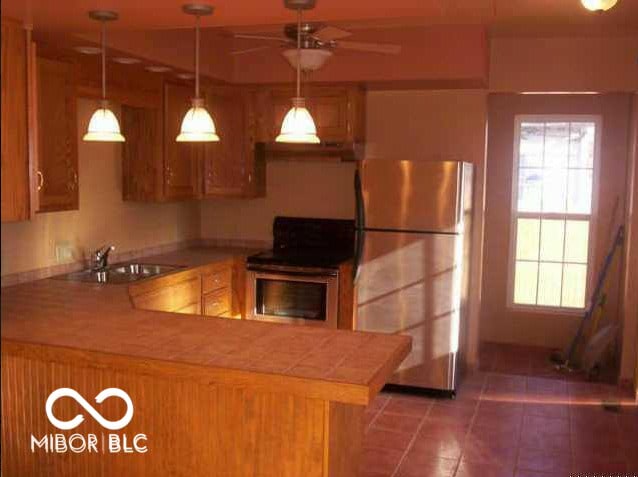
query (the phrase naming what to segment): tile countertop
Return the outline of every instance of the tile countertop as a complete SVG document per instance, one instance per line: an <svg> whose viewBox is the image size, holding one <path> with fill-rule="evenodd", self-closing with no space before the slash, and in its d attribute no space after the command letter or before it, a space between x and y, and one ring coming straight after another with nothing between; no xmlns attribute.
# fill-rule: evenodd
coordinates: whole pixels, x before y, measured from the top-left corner
<svg viewBox="0 0 638 477"><path fill-rule="evenodd" d="M174 364L202 366L218 372L220 368L255 374L275 376L285 387L286 379L322 382L333 392L345 395L355 388L359 403L365 404L377 393L410 350L410 338L405 336L335 330L310 327L139 310L133 309L128 292L128 285L104 285L49 279L3 288L1 292L1 340L50 347L63 347L77 350L123 356L142 361L157 360ZM183 265L191 268L249 253L246 249L212 248L189 249L137 260L149 263Z"/></svg>

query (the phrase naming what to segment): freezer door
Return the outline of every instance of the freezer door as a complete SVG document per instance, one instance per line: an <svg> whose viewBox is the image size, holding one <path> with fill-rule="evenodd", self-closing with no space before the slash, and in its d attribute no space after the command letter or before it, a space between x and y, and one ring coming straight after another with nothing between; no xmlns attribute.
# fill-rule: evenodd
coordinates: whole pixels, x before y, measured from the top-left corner
<svg viewBox="0 0 638 477"><path fill-rule="evenodd" d="M366 228L408 231L424 231L459 232L462 219L461 195L463 186L462 175L464 163L453 161L418 161L373 159L364 161L359 166Z"/></svg>
<svg viewBox="0 0 638 477"><path fill-rule="evenodd" d="M427 234L372 232L365 233L365 240L357 285L357 307L355 325L356 330L391 333L401 333L412 337L412 350L389 382L419 387L447 390L454 390L456 357L459 345L460 291L462 236Z"/></svg>

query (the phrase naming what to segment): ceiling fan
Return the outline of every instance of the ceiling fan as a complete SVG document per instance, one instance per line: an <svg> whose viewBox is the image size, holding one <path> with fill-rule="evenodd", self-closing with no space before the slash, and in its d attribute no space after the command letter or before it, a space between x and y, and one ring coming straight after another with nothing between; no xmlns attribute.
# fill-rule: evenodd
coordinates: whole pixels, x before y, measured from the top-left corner
<svg viewBox="0 0 638 477"><path fill-rule="evenodd" d="M282 54L288 61L292 67L296 69L298 59L300 59L302 71L307 72L315 71L324 65L327 60L333 55L334 50L343 49L364 52L397 55L402 50L400 45L347 41L341 40L352 35L349 31L321 23L301 23L301 50L299 55L296 48L298 31L298 24L288 24L284 26L282 37L275 36L235 33L233 38L280 42L284 47ZM306 10L311 9L315 6L315 0L283 0L286 8ZM264 45L231 52L232 56L258 52L271 47Z"/></svg>

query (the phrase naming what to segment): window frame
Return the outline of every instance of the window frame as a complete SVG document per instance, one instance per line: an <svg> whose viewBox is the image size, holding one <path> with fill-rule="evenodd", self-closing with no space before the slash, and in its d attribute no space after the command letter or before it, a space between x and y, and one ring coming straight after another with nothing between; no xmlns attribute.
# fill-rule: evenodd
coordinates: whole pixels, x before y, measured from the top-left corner
<svg viewBox="0 0 638 477"><path fill-rule="evenodd" d="M514 134L511 201L510 208L510 227L508 268L507 273L507 309L535 313L569 315L580 315L589 307L589 296L594 275L596 233L598 220L598 199L600 176L600 166L601 146L603 119L601 115L585 114L520 114L514 116ZM549 213L521 212L517 210L518 196L520 137L520 130L522 122L593 122L596 127L592 176L592 189L591 214ZM585 299L583 308L575 308L558 306L522 304L514 303L517 230L517 218L554 218L566 220L567 215L576 220L580 218L590 220L589 229L586 283L585 288Z"/></svg>

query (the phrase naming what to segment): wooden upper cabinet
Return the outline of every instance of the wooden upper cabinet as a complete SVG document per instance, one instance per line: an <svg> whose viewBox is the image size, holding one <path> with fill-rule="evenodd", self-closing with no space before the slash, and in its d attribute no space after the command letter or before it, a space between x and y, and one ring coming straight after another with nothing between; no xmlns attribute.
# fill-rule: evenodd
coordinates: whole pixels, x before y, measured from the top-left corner
<svg viewBox="0 0 638 477"><path fill-rule="evenodd" d="M244 110L244 99L242 93L239 89L226 89L216 88L206 94L206 105L215 122L220 141L215 143L207 143L203 145L204 149L203 161L204 195L209 196L240 196L244 195L246 183L247 159L244 137L246 133L246 124Z"/></svg>
<svg viewBox="0 0 638 477"><path fill-rule="evenodd" d="M38 147L37 170L38 212L45 212L78 209L79 204L78 197L79 178L78 173L77 130L77 102L74 75L74 66L70 63L38 57L37 63L38 105Z"/></svg>
<svg viewBox="0 0 638 477"><path fill-rule="evenodd" d="M122 169L123 200L130 201L155 202L162 199L164 181L162 126L162 117L161 110L123 105L121 111L121 128L126 140L122 145L122 154L123 158Z"/></svg>
<svg viewBox="0 0 638 477"><path fill-rule="evenodd" d="M183 118L191 106L191 100L194 94L192 87L166 82L164 98L164 197L168 200L176 200L199 198L201 189L199 181L200 177L200 159L203 151L201 143L176 143L176 138L180 131Z"/></svg>
<svg viewBox="0 0 638 477"><path fill-rule="evenodd" d="M314 119L318 135L323 143L343 143L362 142L365 137L365 98L363 89L356 85L338 86L312 86L305 88L306 106ZM294 94L294 88L272 88L271 93L272 120L269 141L273 141L279 133L285 115L291 107L291 99Z"/></svg>
<svg viewBox="0 0 638 477"><path fill-rule="evenodd" d="M29 143L29 104L30 78L28 72L32 66L32 48L25 31L19 24L2 18L1 31L1 140L1 222L28 220L31 215L31 173Z"/></svg>

